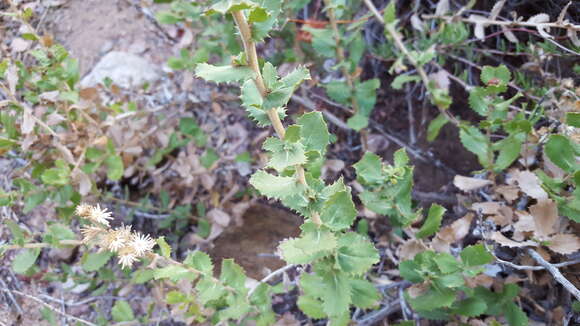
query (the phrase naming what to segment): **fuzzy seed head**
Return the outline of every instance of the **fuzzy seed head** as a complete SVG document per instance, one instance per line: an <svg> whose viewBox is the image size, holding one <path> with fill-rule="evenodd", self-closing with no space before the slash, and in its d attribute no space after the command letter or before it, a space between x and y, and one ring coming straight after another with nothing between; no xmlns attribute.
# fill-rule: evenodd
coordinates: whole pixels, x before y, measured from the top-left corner
<svg viewBox="0 0 580 326"><path fill-rule="evenodd" d="M122 248L127 246L132 237L131 230L131 226L121 226L121 227L113 230L109 230L104 237L102 244L103 247L112 252L118 252Z"/></svg>
<svg viewBox="0 0 580 326"><path fill-rule="evenodd" d="M133 250L138 257L141 257L152 250L156 243L149 235L145 235L138 233L134 233L130 242L129 245Z"/></svg>
<svg viewBox="0 0 580 326"><path fill-rule="evenodd" d="M82 203L78 205L75 210L75 214L81 217L85 218L89 217L88 216L91 212L93 208L94 207L85 203Z"/></svg>
<svg viewBox="0 0 580 326"><path fill-rule="evenodd" d="M83 236L83 243L88 244L86 243L92 242L98 239L100 235L104 234L107 231L99 227L91 226L87 226L89 227L85 227L81 228L81 232Z"/></svg>
<svg viewBox="0 0 580 326"><path fill-rule="evenodd" d="M111 212L108 212L106 208L101 208L98 204L95 206L91 207L90 212L86 217L87 218L92 221L106 226L110 226L109 221L113 219L112 214Z"/></svg>
<svg viewBox="0 0 580 326"><path fill-rule="evenodd" d="M133 251L130 247L125 247L120 250L118 254L118 260L123 269L132 267L133 263L136 261L137 257Z"/></svg>

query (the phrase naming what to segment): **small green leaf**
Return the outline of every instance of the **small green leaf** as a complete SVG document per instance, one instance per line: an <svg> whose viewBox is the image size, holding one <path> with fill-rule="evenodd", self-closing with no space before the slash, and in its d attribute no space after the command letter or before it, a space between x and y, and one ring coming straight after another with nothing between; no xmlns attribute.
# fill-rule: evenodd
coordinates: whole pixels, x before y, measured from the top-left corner
<svg viewBox="0 0 580 326"><path fill-rule="evenodd" d="M157 238L157 243L160 249L161 255L164 257L169 258L171 254L171 248L164 238L164 236L160 236L162 237Z"/></svg>
<svg viewBox="0 0 580 326"><path fill-rule="evenodd" d="M48 185L60 185L60 186L68 184L70 181L70 169L67 167L55 167L46 170L42 173L41 178L44 183Z"/></svg>
<svg viewBox="0 0 580 326"><path fill-rule="evenodd" d="M571 173L578 169L578 164L576 161L577 154L573 145L569 138L565 136L561 135L551 135L549 139L544 148L545 152L551 161L559 167L565 171Z"/></svg>
<svg viewBox="0 0 580 326"><path fill-rule="evenodd" d="M572 127L579 128L580 128L580 112L567 112L566 115L566 124Z"/></svg>
<svg viewBox="0 0 580 326"><path fill-rule="evenodd" d="M527 317L520 307L513 302L509 302L504 308L504 314L507 321L510 326L527 326L529 322Z"/></svg>
<svg viewBox="0 0 580 326"><path fill-rule="evenodd" d="M417 232L416 237L419 238L424 238L434 234L438 231L441 225L442 218L446 210L445 208L437 204L432 204L429 210L429 212L426 220L419 231Z"/></svg>
<svg viewBox="0 0 580 326"><path fill-rule="evenodd" d="M381 298L381 296L374 285L370 282L362 279L354 279L349 281L352 289L353 303L356 307L363 309L368 309L372 308L377 305L378 302Z"/></svg>
<svg viewBox="0 0 580 326"><path fill-rule="evenodd" d="M460 315L470 317L475 317L479 316L484 313L487 309L487 305L484 300L480 298L472 297L473 298L468 298L459 302L454 310Z"/></svg>
<svg viewBox="0 0 580 326"><path fill-rule="evenodd" d="M330 134L321 112L311 112L304 114L297 119L297 124L301 126L302 143L303 143L306 151L316 151L324 153L328 144L330 143Z"/></svg>
<svg viewBox="0 0 580 326"><path fill-rule="evenodd" d="M465 266L470 266L468 267L484 265L489 263L493 261L493 257L485 248L483 244L478 244L476 245L468 246L461 251L460 255L463 262Z"/></svg>
<svg viewBox="0 0 580 326"><path fill-rule="evenodd" d="M322 293L323 309L325 313L331 317L336 316L340 316L347 312L352 301L351 286L348 278L345 274L335 271L330 271L323 276L323 283L325 287L325 291Z"/></svg>
<svg viewBox="0 0 580 326"><path fill-rule="evenodd" d="M209 255L201 251L198 250L193 253L188 254L183 263L188 266L192 267L206 275L213 275L213 264Z"/></svg>
<svg viewBox="0 0 580 326"><path fill-rule="evenodd" d="M121 157L116 155L112 155L106 158L105 163L107 167L107 176L109 180L116 181L120 179L123 175L124 171L124 167L123 162Z"/></svg>
<svg viewBox="0 0 580 326"><path fill-rule="evenodd" d="M232 287L240 291L245 291L246 289L245 287L246 277L245 273L242 267L237 264L231 259L224 259L222 262L220 279L224 284Z"/></svg>
<svg viewBox="0 0 580 326"><path fill-rule="evenodd" d="M359 131L367 127L369 123L369 119L368 116L358 113L356 113L356 114L350 117L347 121L347 125L351 128L356 131Z"/></svg>
<svg viewBox="0 0 580 326"><path fill-rule="evenodd" d="M136 270L132 275L132 282L136 284L143 284L153 279L155 275L155 271L151 269L139 269L141 270Z"/></svg>
<svg viewBox="0 0 580 326"><path fill-rule="evenodd" d="M347 273L355 275L359 275L364 273L370 269L370 267L379 261L379 255L376 248L373 245L368 239L368 237L362 236L356 233L350 232L341 236L338 241L338 245L339 247L336 254L336 261L341 270Z"/></svg>
<svg viewBox="0 0 580 326"><path fill-rule="evenodd" d="M356 171L357 177L364 183L368 184L381 183L385 179L382 174L382 162L381 158L377 155L371 152L366 152L361 160L353 165Z"/></svg>
<svg viewBox="0 0 580 326"><path fill-rule="evenodd" d="M391 87L396 90L401 90L403 85L406 83L420 81L420 77L416 75L412 75L402 74L403 75L398 75L393 81L391 84Z"/></svg>
<svg viewBox="0 0 580 326"><path fill-rule="evenodd" d="M511 74L508 68L504 64L496 67L484 66L481 72L481 80L485 85L490 86L503 85L507 85L511 78Z"/></svg>
<svg viewBox="0 0 580 326"><path fill-rule="evenodd" d="M165 301L169 304L175 304L188 302L188 300L187 295L179 291L175 290L174 290L172 291L171 291L166 294Z"/></svg>
<svg viewBox="0 0 580 326"><path fill-rule="evenodd" d="M477 155L480 163L484 168L490 165L488 154L488 147L489 141L486 136L479 131L480 130L473 126L469 126L460 129L460 139L464 147L471 152Z"/></svg>
<svg viewBox="0 0 580 326"><path fill-rule="evenodd" d="M320 214L320 218L324 225L335 231L342 230L350 227L357 215L357 211L353 202L350 191L347 187L347 190L338 192L331 196L325 203Z"/></svg>
<svg viewBox="0 0 580 326"><path fill-rule="evenodd" d="M304 313L309 317L315 319L321 319L327 316L322 307L322 302L318 299L311 297L312 296L301 295L298 299L297 304L300 310Z"/></svg>
<svg viewBox="0 0 580 326"><path fill-rule="evenodd" d="M509 167L520 155L522 141L515 136L516 135L512 135L497 143L499 150L499 154L494 165L494 169L499 172Z"/></svg>
<svg viewBox="0 0 580 326"><path fill-rule="evenodd" d="M270 137L263 143L263 148L271 152L271 157L267 166L271 167L280 172L289 167L306 163L306 155L302 143L294 143L285 141L275 137Z"/></svg>
<svg viewBox="0 0 580 326"><path fill-rule="evenodd" d="M390 1L386 8L385 9L383 16L383 17L385 24L390 24L395 22L396 18L396 8L395 1Z"/></svg>
<svg viewBox="0 0 580 326"><path fill-rule="evenodd" d="M12 263L12 268L15 273L20 274L25 274L34 264L40 253L40 248L36 248L32 249L25 249L18 254L14 259Z"/></svg>
<svg viewBox="0 0 580 326"><path fill-rule="evenodd" d="M111 310L111 314L115 322L124 322L133 321L135 318L133 311L130 305L125 301L117 301Z"/></svg>
<svg viewBox="0 0 580 326"><path fill-rule="evenodd" d="M200 303L205 304L211 301L219 299L222 295L226 293L225 287L218 282L212 281L211 275L203 277L196 283L197 299Z"/></svg>
<svg viewBox="0 0 580 326"><path fill-rule="evenodd" d="M156 280L168 278L176 282L183 279L194 280L198 276L191 271L185 268L178 265L170 265L165 267L156 269L154 273L154 277Z"/></svg>
<svg viewBox="0 0 580 326"><path fill-rule="evenodd" d="M250 67L244 66L233 66L229 65L225 66L215 66L205 63L201 63L197 65L195 72L197 77L199 77L207 81L212 81L217 83L226 82L231 82L242 81L254 77L254 72Z"/></svg>
<svg viewBox="0 0 580 326"><path fill-rule="evenodd" d="M450 307L455 300L457 295L456 291L451 289L445 288L437 289L431 286L427 291L427 292L417 297L411 298L406 292L406 299L410 304L412 308L418 311L431 311L439 308Z"/></svg>
<svg viewBox="0 0 580 326"><path fill-rule="evenodd" d="M175 24L181 21L183 19L178 16L175 15L170 12L164 11L160 11L155 14L155 17L158 22L162 24Z"/></svg>
<svg viewBox="0 0 580 326"><path fill-rule="evenodd" d="M345 82L339 81L333 81L323 85L329 97L333 100L341 104L348 104L351 96L352 91Z"/></svg>
<svg viewBox="0 0 580 326"><path fill-rule="evenodd" d="M280 248L281 254L285 261L291 264L303 264L310 263L316 260L329 255L337 248L337 241L335 235L331 232L315 228L311 228L307 227L302 233L301 237L286 240L280 243Z"/></svg>
<svg viewBox="0 0 580 326"><path fill-rule="evenodd" d="M103 252L93 253L89 253L83 256L82 265L83 269L87 272L94 272L98 270L102 267L109 261L113 254L107 251Z"/></svg>
<svg viewBox="0 0 580 326"><path fill-rule="evenodd" d="M435 140L439 134L442 127L446 125L448 122L448 120L445 115L441 114L439 114L436 118L432 120L429 124L427 132L427 139L430 143L431 142Z"/></svg>
<svg viewBox="0 0 580 326"><path fill-rule="evenodd" d="M214 163L218 161L220 157L219 156L216 151L212 148L208 148L205 152L200 158L200 162L206 169L210 169L214 164Z"/></svg>
<svg viewBox="0 0 580 326"><path fill-rule="evenodd" d="M270 174L262 170L260 170L252 175L249 182L253 186L263 195L272 198L280 199L299 194L303 191L303 186L297 182L296 178L292 177L276 176Z"/></svg>

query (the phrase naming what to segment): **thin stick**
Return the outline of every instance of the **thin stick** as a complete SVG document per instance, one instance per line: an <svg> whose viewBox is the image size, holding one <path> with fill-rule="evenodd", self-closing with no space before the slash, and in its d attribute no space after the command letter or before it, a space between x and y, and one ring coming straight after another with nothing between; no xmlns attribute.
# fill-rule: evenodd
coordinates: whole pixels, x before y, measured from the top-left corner
<svg viewBox="0 0 580 326"><path fill-rule="evenodd" d="M26 243L22 245L10 245L5 247L5 249L10 250L21 249L25 248L29 249L38 248L43 248L52 247L53 245L48 243L44 243L40 242L42 243ZM82 241L78 240L60 240L57 244L62 245L77 246L82 244Z"/></svg>
<svg viewBox="0 0 580 326"><path fill-rule="evenodd" d="M578 300L580 300L580 290L573 285L570 281L563 276L557 267L547 261L539 254L534 250L528 247L527 251L530 256L538 263L544 267L553 276L555 280L559 283Z"/></svg>
<svg viewBox="0 0 580 326"><path fill-rule="evenodd" d="M65 317L84 324L86 325L93 326L97 326L97 325L91 322L73 316L65 313L44 302L44 301L28 294L15 290L4 289L0 289L0 291L4 291L2 292L17 294L17 295L25 297L34 301L40 304L54 312L55 312Z"/></svg>
<svg viewBox="0 0 580 326"><path fill-rule="evenodd" d="M291 264L284 266L274 271L265 277L249 290L247 297L250 298L253 293L255 292L259 285L260 285L269 281L275 277L281 274L294 267L296 266L292 264Z"/></svg>
<svg viewBox="0 0 580 326"><path fill-rule="evenodd" d="M233 11L232 15L241 35L242 41L249 65L255 74L254 80L259 91L264 98L268 95L268 90L265 85L259 66L257 52L255 42L252 40L251 29L242 11ZM279 138L284 140L285 134L285 129L279 116L276 108L272 108L266 112ZM297 180L302 184L307 186L304 169L302 165L296 165L296 172Z"/></svg>

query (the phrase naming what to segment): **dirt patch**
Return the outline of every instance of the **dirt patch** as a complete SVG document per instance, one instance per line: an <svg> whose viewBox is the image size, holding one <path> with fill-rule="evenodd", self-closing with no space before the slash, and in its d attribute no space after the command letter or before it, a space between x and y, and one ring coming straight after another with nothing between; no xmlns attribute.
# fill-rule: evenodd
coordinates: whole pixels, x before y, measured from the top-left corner
<svg viewBox="0 0 580 326"><path fill-rule="evenodd" d="M63 45L70 51L71 55L79 60L82 75L88 72L105 53L112 51L124 51L145 56L149 61L162 65L167 59L167 55L170 48L163 38L159 36L159 30L141 11L127 1L111 0L85 0L83 1L69 1L62 6L52 10L50 15L47 29L53 33L56 40Z"/></svg>
<svg viewBox="0 0 580 326"><path fill-rule="evenodd" d="M245 269L249 276L256 279L260 279L266 275L265 268L274 270L284 266L284 262L277 257L276 253L279 242L285 238L298 236L301 218L286 211L265 205L259 204L247 210L243 217L243 225L239 227L234 227L223 233L215 242L215 246L210 253L219 266L223 258L232 258Z"/></svg>

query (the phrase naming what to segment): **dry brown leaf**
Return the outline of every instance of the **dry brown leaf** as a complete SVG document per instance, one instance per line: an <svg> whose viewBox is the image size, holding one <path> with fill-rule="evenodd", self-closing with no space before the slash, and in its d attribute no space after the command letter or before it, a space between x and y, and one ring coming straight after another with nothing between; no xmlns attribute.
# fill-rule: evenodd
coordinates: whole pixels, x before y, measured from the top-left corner
<svg viewBox="0 0 580 326"><path fill-rule="evenodd" d="M412 260L417 254L426 250L427 249L425 245L424 245L422 241L414 239L410 239L401 245L399 250L398 255L401 260Z"/></svg>
<svg viewBox="0 0 580 326"><path fill-rule="evenodd" d="M558 211L556 203L550 199L539 200L538 203L530 207L529 210L534 219L535 225L535 235L541 239L545 239L550 235L556 232L555 226L558 219Z"/></svg>
<svg viewBox="0 0 580 326"><path fill-rule="evenodd" d="M557 234L549 239L549 243L548 248L560 254L564 254L564 255L573 253L580 250L580 238L573 234Z"/></svg>
<svg viewBox="0 0 580 326"><path fill-rule="evenodd" d="M502 185L495 188L496 192L500 194L508 203L510 203L517 199L519 194L519 188L515 186L511 185Z"/></svg>
<svg viewBox="0 0 580 326"><path fill-rule="evenodd" d="M478 203L474 203L472 204L471 209L479 213L480 212L485 215L489 215L500 214L501 203L497 202L480 202Z"/></svg>
<svg viewBox="0 0 580 326"><path fill-rule="evenodd" d="M516 242L504 236L501 232L497 231L491 235L490 239L496 242L502 246L504 246L512 248L519 248L529 246L537 246L536 242L530 241Z"/></svg>
<svg viewBox="0 0 580 326"><path fill-rule="evenodd" d="M30 108L26 107L24 107L23 112L23 120L21 126L21 133L25 135L26 135L32 132L36 123L36 121L33 116L33 114Z"/></svg>
<svg viewBox="0 0 580 326"><path fill-rule="evenodd" d="M534 219L534 217L526 212L519 212L519 211L515 213L518 217L518 221L514 225L514 229L519 232L532 232L535 230L536 226Z"/></svg>
<svg viewBox="0 0 580 326"><path fill-rule="evenodd" d="M221 210L216 208L214 208L207 213L207 216L210 221L223 227L227 227L230 223L231 218L228 214Z"/></svg>
<svg viewBox="0 0 580 326"><path fill-rule="evenodd" d="M492 220L498 225L503 226L505 226L512 223L513 221L513 212L512 208L505 206L501 206L499 210L499 214L492 216Z"/></svg>
<svg viewBox="0 0 580 326"><path fill-rule="evenodd" d="M437 233L437 237L444 241L448 243L453 243L463 238L468 234L472 220L475 214L469 213L463 217L455 221L451 224L443 228Z"/></svg>
<svg viewBox="0 0 580 326"><path fill-rule="evenodd" d="M461 190L466 192L475 190L486 186L492 184L492 182L488 180L469 177L459 176L461 175L456 175L453 182L455 186Z"/></svg>
<svg viewBox="0 0 580 326"><path fill-rule="evenodd" d="M518 185L522 191L531 197L539 200L548 198L548 195L545 190L541 188L541 183L538 177L533 173L529 171L517 171L513 173L512 178L517 181Z"/></svg>

